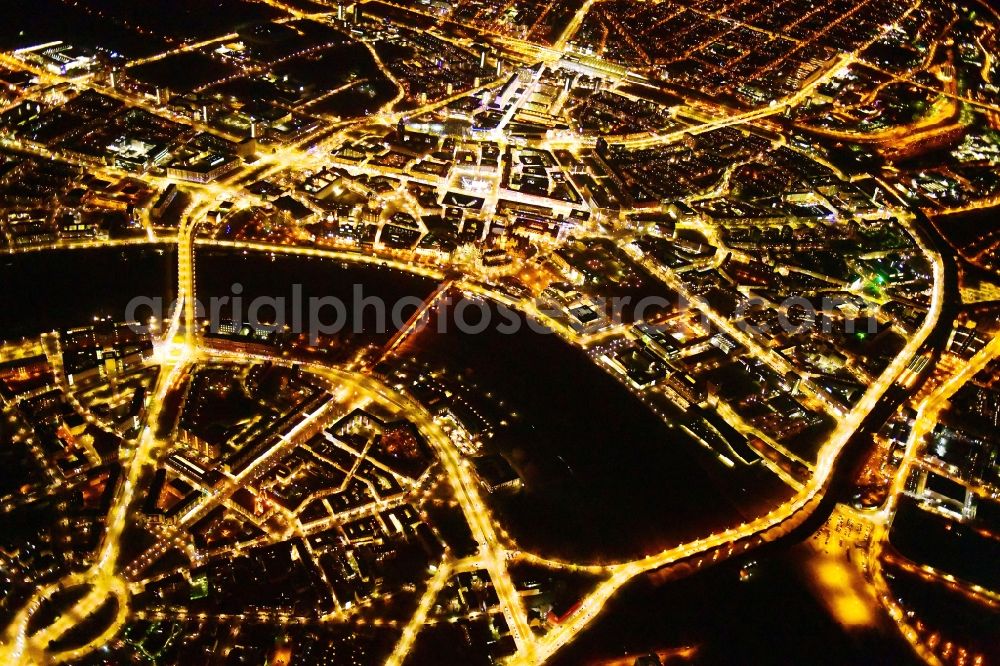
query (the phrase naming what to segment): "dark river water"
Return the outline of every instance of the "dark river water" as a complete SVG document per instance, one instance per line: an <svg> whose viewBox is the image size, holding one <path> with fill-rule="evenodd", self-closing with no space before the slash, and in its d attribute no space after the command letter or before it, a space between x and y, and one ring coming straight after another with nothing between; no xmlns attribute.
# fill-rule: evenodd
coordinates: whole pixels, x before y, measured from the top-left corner
<svg viewBox="0 0 1000 666"><path fill-rule="evenodd" d="M144 245L121 248L99 248L84 250L66 250L42 251L0 255L0 339L14 339L56 329L84 325L96 316L108 316L122 320L131 300L139 297L161 299L165 304L171 301L176 270L176 253L171 245Z"/></svg>
<svg viewBox="0 0 1000 666"><path fill-rule="evenodd" d="M700 664L726 666L732 664L784 666L802 664L831 666L864 665L914 665L919 663L903 640L886 627L847 631L835 622L811 592L799 565L805 547L773 549L764 557L755 556L758 562L749 581L739 581L740 562L727 562L687 578L658 584L643 576L627 586L610 601L601 617L550 662L555 666L584 666L627 655L639 655L650 651L691 650L686 658L667 659L666 664Z"/></svg>

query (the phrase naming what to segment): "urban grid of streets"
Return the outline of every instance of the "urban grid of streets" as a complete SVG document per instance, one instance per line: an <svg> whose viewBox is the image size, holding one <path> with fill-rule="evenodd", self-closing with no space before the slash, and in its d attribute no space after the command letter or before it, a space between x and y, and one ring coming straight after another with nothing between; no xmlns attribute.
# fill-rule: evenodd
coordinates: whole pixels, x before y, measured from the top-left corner
<svg viewBox="0 0 1000 666"><path fill-rule="evenodd" d="M517 650L510 664L541 664L586 628L616 591L638 575L686 561L696 568L775 538L806 518L824 495L840 451L920 353L929 335L938 325L944 303L945 267L938 250L929 244L902 202L893 210L932 267L933 287L927 314L904 348L848 411L830 402L820 389L804 384L803 391L839 419L804 484L799 482L792 498L764 515L743 524L640 559L602 565L556 561L511 548L507 539L500 538L473 471L437 420L412 398L364 373L314 364L307 369L355 398L392 406L415 424L430 443L450 483L479 548L475 557L443 561L429 580L387 663L402 664L428 617L429 610L451 574L459 570L486 569L494 586ZM418 262L404 251L371 254L292 244L217 240L198 235L198 229L212 226L206 215L221 200L234 201L240 208L263 203L244 189L249 170L245 166L216 183L187 185L193 196L175 236L159 236L147 220L148 237L129 241L60 242L59 247L73 249L129 243L176 242L178 250L178 305L156 344L155 359L162 365L143 431L122 459L127 476L112 504L98 556L89 570L39 589L3 633L2 662L12 664L46 661L46 646L113 596L119 602L117 619L87 646L55 656L62 662L81 656L110 640L127 620L129 596L133 587L116 568L122 533L136 504L140 474L169 443L154 434L163 399L194 364L212 360L254 361L256 357L222 352L204 346L196 319L195 247L220 247L379 264L444 280L445 268ZM544 635L535 636L507 565L519 559L552 569L579 570L599 575L602 580L568 618ZM732 126L752 126L798 106L859 57L860 49L828 63L827 70L788 98L739 114L698 102L702 123L663 133L649 132L621 139L620 145L637 149L668 145L688 136ZM875 526L874 544L883 542L898 498L924 441L950 396L1000 354L1000 337L993 340L921 402L894 486L883 509L870 520ZM467 90L404 113L391 110L402 94L369 119L343 123L319 143L284 146L264 155L251 167L260 179L282 172L323 169L328 152L345 142L346 131L367 125L390 126L401 118L420 116L471 92ZM503 35L504 55L509 65L542 63L554 69L569 52L567 44L600 0L588 0L581 5L559 38L549 48ZM570 342L586 349L597 340L550 318L527 299L516 300L471 273L455 279L453 286L463 292L513 306L544 322ZM69 79L35 67L13 54L2 54L0 64L16 71L30 71L46 83L67 83L119 99L159 116L165 113L155 104L85 78ZM751 354L783 376L794 369L786 360L719 314L706 301L693 297L688 300L715 326L751 350ZM56 622L29 636L28 625L32 612L58 588L82 583L90 584L89 592ZM231 492L259 466L301 441L298 435L313 426L330 422L326 408L310 414L276 447L239 475L227 479ZM594 137L566 135L534 142L540 147L577 151L594 146ZM675 272L634 253L633 258L682 296L686 287ZM225 501L224 493L206 497L181 520L183 527ZM224 35L141 60L150 62L232 39L235 35ZM51 159L67 159L42 147L4 138L3 145ZM268 1L294 18L328 19L336 12L307 13L275 0ZM922 649L905 616L890 604L890 612L918 651ZM889 600L878 567L877 547L869 553L876 588ZM171 530L163 530L151 552L161 552L173 539ZM169 184L169 179L147 173L140 178L157 189ZM418 215L417 207L402 193L397 205ZM97 172L112 178L122 175L115 167L100 167ZM385 76L393 81L393 74L375 57ZM170 118L202 130L194 120ZM778 474L788 478L778 467L764 460Z"/></svg>

